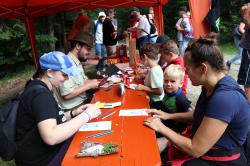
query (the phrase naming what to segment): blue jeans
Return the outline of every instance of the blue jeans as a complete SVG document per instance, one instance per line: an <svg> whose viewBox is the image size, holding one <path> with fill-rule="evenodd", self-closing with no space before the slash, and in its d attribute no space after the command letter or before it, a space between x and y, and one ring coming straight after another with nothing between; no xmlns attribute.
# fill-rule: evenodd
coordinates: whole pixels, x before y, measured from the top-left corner
<svg viewBox="0 0 250 166"><path fill-rule="evenodd" d="M183 37L183 41L179 41L179 45L180 43L179 48L179 54L182 56L184 56L184 54L189 42L193 40L194 39Z"/></svg>
<svg viewBox="0 0 250 166"><path fill-rule="evenodd" d="M105 45L103 44L96 43L95 45L96 55L100 57L106 57L107 56L106 49Z"/></svg>
<svg viewBox="0 0 250 166"><path fill-rule="evenodd" d="M141 37L136 40L136 44L137 48L139 51L140 53L142 48L146 43L149 43L149 39L148 35Z"/></svg>
<svg viewBox="0 0 250 166"><path fill-rule="evenodd" d="M158 37L156 34L154 37L150 37L149 40L149 41L151 44L155 44Z"/></svg>
<svg viewBox="0 0 250 166"><path fill-rule="evenodd" d="M240 40L242 40L236 37L234 37L234 42L237 49L237 53L232 59L228 60L227 64L228 63L230 65L239 59L241 59L242 55L243 48L241 48L239 44L240 44Z"/></svg>

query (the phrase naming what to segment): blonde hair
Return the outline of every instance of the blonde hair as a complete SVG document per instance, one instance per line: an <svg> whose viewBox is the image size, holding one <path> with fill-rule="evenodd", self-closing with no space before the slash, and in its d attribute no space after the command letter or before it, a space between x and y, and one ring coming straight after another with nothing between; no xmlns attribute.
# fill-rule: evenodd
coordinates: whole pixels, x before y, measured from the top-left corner
<svg viewBox="0 0 250 166"><path fill-rule="evenodd" d="M164 74L164 78L168 76L168 77L178 80L183 81L184 79L185 73L181 66L179 65L172 64L170 65L165 69Z"/></svg>

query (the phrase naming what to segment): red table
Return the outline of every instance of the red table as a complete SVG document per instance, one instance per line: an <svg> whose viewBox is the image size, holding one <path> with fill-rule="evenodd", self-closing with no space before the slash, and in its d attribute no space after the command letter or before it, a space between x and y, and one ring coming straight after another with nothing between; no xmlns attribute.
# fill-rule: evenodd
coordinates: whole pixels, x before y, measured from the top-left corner
<svg viewBox="0 0 250 166"><path fill-rule="evenodd" d="M116 111L115 114L103 120L104 121L112 120L112 127L113 133L99 137L93 138L88 138L88 140L101 142L103 143L112 142L118 144L120 149L119 153L104 156L92 157L75 158L74 155L80 151L81 141L86 140L86 136L97 133L102 131L84 132L77 132L74 137L68 150L62 162L62 166L76 166L80 165L89 166L160 166L161 164L160 154L157 145L155 133L153 130L143 125L143 120L148 117L119 117L119 110L124 109L130 109L149 108L149 102L147 96L145 92L126 89L125 94L122 96L119 95L119 86L115 85L108 88L103 88L98 91L92 101L93 102L99 101L102 102L116 102L121 101L123 105L112 109L112 111ZM111 110L109 109L102 109L102 113Z"/></svg>

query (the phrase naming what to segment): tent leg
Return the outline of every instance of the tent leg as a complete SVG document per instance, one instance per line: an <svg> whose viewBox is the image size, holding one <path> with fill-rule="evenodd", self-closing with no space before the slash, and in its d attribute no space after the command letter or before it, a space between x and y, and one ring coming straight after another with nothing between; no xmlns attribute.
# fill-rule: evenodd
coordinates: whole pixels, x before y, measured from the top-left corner
<svg viewBox="0 0 250 166"><path fill-rule="evenodd" d="M34 22L34 18L29 18L31 17L26 16L24 21L25 21L26 32L27 32L31 46L32 50L32 54L34 62L36 69L38 68L38 54L36 48L35 32Z"/></svg>
<svg viewBox="0 0 250 166"><path fill-rule="evenodd" d="M158 32L159 35L163 35L164 33L164 27L163 18L162 9L162 5L160 4L158 5L153 7L154 13L154 20L155 20Z"/></svg>

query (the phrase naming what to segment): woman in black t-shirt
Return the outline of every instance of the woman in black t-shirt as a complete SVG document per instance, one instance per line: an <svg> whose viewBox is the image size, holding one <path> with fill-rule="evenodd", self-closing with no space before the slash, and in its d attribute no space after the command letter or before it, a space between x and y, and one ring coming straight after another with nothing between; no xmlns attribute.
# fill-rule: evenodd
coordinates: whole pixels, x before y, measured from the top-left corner
<svg viewBox="0 0 250 166"><path fill-rule="evenodd" d="M78 70L74 70L73 66L67 55L63 54L64 53L54 51L40 57L39 64L40 62L40 67L34 75L32 80L27 83L24 93L21 96L19 108L18 107L16 134L16 141L21 141L23 142L18 149L18 151L15 156L15 161L17 165L37 165L60 165L61 162L69 144L71 136L84 124L90 120L96 117L100 114L100 110L96 104L87 104L68 112L64 112L58 105L53 95L53 89L62 85L67 78L76 74Z"/></svg>

